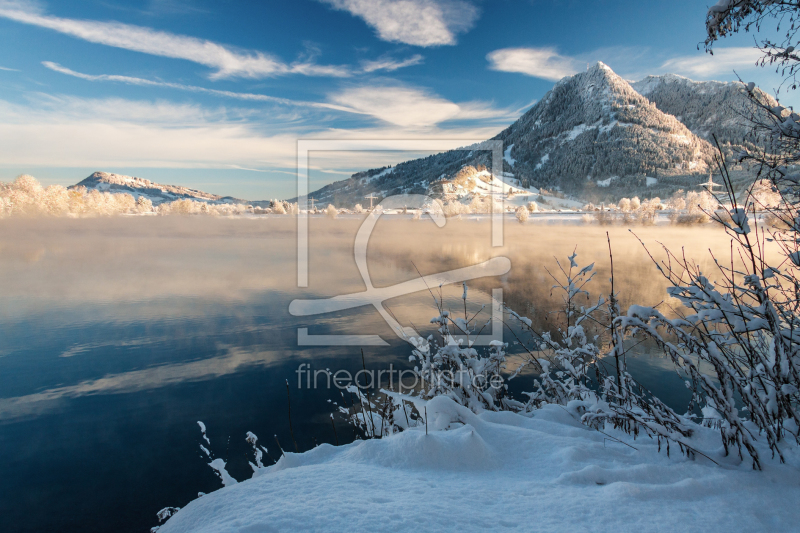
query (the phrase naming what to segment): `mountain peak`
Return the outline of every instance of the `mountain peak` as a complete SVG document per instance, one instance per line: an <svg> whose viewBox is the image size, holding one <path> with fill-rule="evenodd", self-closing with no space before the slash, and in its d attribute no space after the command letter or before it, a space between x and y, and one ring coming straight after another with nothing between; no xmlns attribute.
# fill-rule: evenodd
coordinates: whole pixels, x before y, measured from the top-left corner
<svg viewBox="0 0 800 533"><path fill-rule="evenodd" d="M595 64L587 68L587 70L604 70L609 71L613 73L613 70L607 65L601 61L597 61Z"/></svg>
<svg viewBox="0 0 800 533"><path fill-rule="evenodd" d="M708 104L707 98L718 100L721 107L730 103L742 89L735 84L716 84L712 82L693 82L679 76L650 77L646 82L657 90L650 94L640 86L643 82L628 83L603 62L595 62L582 72L563 78L535 105L518 120L492 139L502 141L504 149L504 176L495 176L510 185L560 190L565 193L588 198L611 198L623 195L669 196L679 189L692 189L705 179L715 151L704 138L706 125L721 126L713 117L722 117L721 109ZM448 184L459 185L458 177L465 168L492 168L491 158L483 151L465 148L399 164L388 174L385 169L375 169L353 175L350 179L328 185L313 193L316 198L336 204L355 204L368 194L376 193L383 197L393 194L416 193L445 197ZM670 111L665 107L679 101L684 107Z"/></svg>
<svg viewBox="0 0 800 533"><path fill-rule="evenodd" d="M159 184L146 179L100 171L96 171L86 178L70 188L84 187L90 190L96 190L102 192L125 193L130 194L135 198L144 197L150 199L154 205L181 199L189 199L213 203L247 203L246 201L229 197L225 197L181 186Z"/></svg>

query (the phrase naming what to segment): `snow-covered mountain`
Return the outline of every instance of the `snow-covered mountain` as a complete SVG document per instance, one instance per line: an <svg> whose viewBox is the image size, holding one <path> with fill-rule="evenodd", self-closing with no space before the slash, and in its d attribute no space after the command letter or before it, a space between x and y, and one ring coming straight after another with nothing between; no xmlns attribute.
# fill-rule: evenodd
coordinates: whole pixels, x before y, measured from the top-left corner
<svg viewBox="0 0 800 533"><path fill-rule="evenodd" d="M586 71L563 79L516 122L492 139L502 140L504 145L504 176L498 178L525 188L559 190L572 196L587 198L627 196L643 191L664 197L681 188L693 188L707 179L714 149L707 141L690 130L697 123L712 127L711 117L701 117L687 125L638 92L627 82L602 63L597 63ZM491 153L473 146L402 163L392 168L382 168L354 174L351 178L330 184L311 194L319 201L344 206L362 202L365 195L374 194L382 197L402 193L425 193L438 198L452 192L452 184L463 167L491 168ZM659 81L649 78L640 83L639 91L660 95L662 91ZM482 194L478 188L461 184L464 193ZM720 93L722 98L738 96L731 87Z"/></svg>
<svg viewBox="0 0 800 533"><path fill-rule="evenodd" d="M695 81L672 73L660 76L649 76L642 80L630 84L632 88L655 104L659 110L674 116L696 135L711 142L713 132L721 143L730 143L736 145L747 144L750 131L747 119L753 112L747 93L740 82ZM778 104L770 95L762 92L761 96L773 106Z"/></svg>
<svg viewBox="0 0 800 533"><path fill-rule="evenodd" d="M141 178L102 172L96 172L85 179L68 188L72 189L80 187L84 187L89 190L97 190L102 192L123 193L131 194L136 200L141 196L149 199L155 205L182 199L190 199L214 204L233 203L254 203L228 196L224 197L181 186L165 185L157 183Z"/></svg>
<svg viewBox="0 0 800 533"><path fill-rule="evenodd" d="M712 156L712 148L673 116L662 112L604 64L597 63L585 72L563 79L536 105L511 126L496 137L512 148L506 153L515 161L508 169L523 179L527 179L540 186L557 187L570 193L581 193L588 185L624 177L639 177L682 176L705 173Z"/></svg>
<svg viewBox="0 0 800 533"><path fill-rule="evenodd" d="M492 169L491 152L477 145L354 174L350 178L330 184L310 194L317 203L348 207L365 202L364 196L375 195L381 198L394 194L413 193L468 202L475 197L487 196L494 190L511 191L524 198L527 193L552 199L554 205L570 206L568 201L556 202L564 194L580 200L601 201L626 196L668 196L678 189L694 189L707 180L714 150L709 142L713 132L723 144L749 145L747 120L750 104L740 83L697 82L676 75L650 76L638 82L627 82L601 62L581 73L561 79L537 104L493 139L504 142L503 175L493 177L486 169ZM149 198L155 204L186 198L213 203L266 204L215 195L184 187L158 184L140 178L97 172L76 185L98 190L119 191Z"/></svg>

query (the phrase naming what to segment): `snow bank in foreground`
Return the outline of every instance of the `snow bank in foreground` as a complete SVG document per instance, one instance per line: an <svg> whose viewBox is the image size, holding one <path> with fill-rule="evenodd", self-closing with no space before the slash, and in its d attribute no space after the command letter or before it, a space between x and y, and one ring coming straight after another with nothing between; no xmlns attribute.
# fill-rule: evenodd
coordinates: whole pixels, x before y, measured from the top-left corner
<svg viewBox="0 0 800 533"><path fill-rule="evenodd" d="M355 531L605 531L621 532L674 531L688 532L791 531L800 523L800 458L795 448L787 449L787 465L777 465L764 450L764 472L751 471L749 460L741 464L736 456L724 457L717 430L699 428L691 443L722 465L718 467L706 459L689 460L673 448L670 458L646 437L635 440L613 431L608 434L638 448L633 449L582 425L565 408L551 404L535 412L531 418L507 412L474 414L443 396L427 402L429 435L422 426L381 440L361 441L337 448L326 444L302 454L287 453L276 465L258 470L252 479L196 499L170 519L158 533L194 532Z"/></svg>

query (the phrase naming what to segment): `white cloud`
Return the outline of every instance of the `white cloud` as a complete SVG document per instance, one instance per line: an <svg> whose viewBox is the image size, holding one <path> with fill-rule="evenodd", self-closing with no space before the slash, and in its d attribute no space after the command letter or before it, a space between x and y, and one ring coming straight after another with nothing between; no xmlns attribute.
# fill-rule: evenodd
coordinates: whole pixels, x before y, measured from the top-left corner
<svg viewBox="0 0 800 533"><path fill-rule="evenodd" d="M293 100L260 94L211 89L197 86L150 80L141 78L117 75L92 75L78 72L62 66L54 62L44 61L43 65L50 70L89 81L122 83L131 85L169 88L184 91L207 94L220 97L249 101L266 102L292 106L328 109L333 110L352 113L358 113L354 110L328 103L313 102Z"/></svg>
<svg viewBox="0 0 800 533"><path fill-rule="evenodd" d="M731 47L727 48L715 48L713 55L698 51L696 55L677 57L668 60L661 65L659 71L685 75L690 77L705 78L721 75L731 76L733 70L740 70L756 68L755 62L763 56L760 51L753 47Z"/></svg>
<svg viewBox="0 0 800 533"><path fill-rule="evenodd" d="M17 69L9 68L0 66L0 70L5 71L15 72L19 72L19 70Z"/></svg>
<svg viewBox="0 0 800 533"><path fill-rule="evenodd" d="M319 76L345 77L351 75L348 68L340 66L326 66L305 62L287 64L265 53L254 51L241 51L210 41L117 22L106 22L61 18L46 15L33 4L11 0L0 0L0 17L52 30L94 43L165 57L188 60L217 70L210 77L216 79L233 77L256 78L292 73Z"/></svg>
<svg viewBox="0 0 800 533"><path fill-rule="evenodd" d="M580 61L574 58L560 55L553 48L507 48L493 51L487 55L491 70L520 73L533 77L556 81L566 76L579 72Z"/></svg>
<svg viewBox="0 0 800 533"><path fill-rule="evenodd" d="M461 118L496 117L501 113L485 105L473 104L459 105L411 88L405 94L406 98L425 96L425 104L406 111L417 120L403 119L400 105L385 113L378 108L385 103L366 89L340 95L343 102L361 95L368 102L355 112L376 116L389 123L376 127L337 129L292 125L277 131L272 127L265 134L263 112L248 109L208 108L202 106L115 98L105 99L89 99L38 94L26 105L0 101L0 167L90 167L99 169L128 168L212 168L295 169L297 138L369 139L379 148L384 140L388 141L387 150L391 150L392 142L398 139L482 139L496 135L505 124L478 122L472 126L441 129L423 114L435 115L439 121ZM387 163L379 158L359 157L357 164L350 153L319 157L316 164L327 170L361 170ZM387 93L390 100L401 98L400 92ZM400 154L394 156L400 161L411 158Z"/></svg>
<svg viewBox="0 0 800 533"><path fill-rule="evenodd" d="M512 120L518 117L508 110L499 110L486 103L472 102L458 104L418 88L403 86L363 86L350 88L329 96L329 100L335 103L374 117L391 124L405 128L428 128L444 122L462 120L490 119L494 121Z"/></svg>
<svg viewBox="0 0 800 533"><path fill-rule="evenodd" d="M299 101L258 94L227 91L118 75L91 75L75 71L52 62L43 62L44 66L57 72L89 81L104 82L115 82L142 86L161 87L247 101L274 103L281 105L330 110L354 114L371 116L393 125L408 128L430 127L443 122L454 120L489 120L494 123L513 120L519 117L520 110L498 109L485 102L469 102L457 104L419 88L400 86L369 86L353 87L328 96L329 102Z"/></svg>
<svg viewBox="0 0 800 533"><path fill-rule="evenodd" d="M425 58L421 55L417 54L404 60L398 60L387 57L383 57L373 61L362 61L362 71L368 73L383 70L391 72L405 67L417 65L422 63Z"/></svg>
<svg viewBox="0 0 800 533"><path fill-rule="evenodd" d="M352 88L331 96L331 100L338 104L353 108L389 123L405 127L420 127L429 126L455 118L460 113L460 107L451 101L429 94L418 88L399 87L360 87Z"/></svg>
<svg viewBox="0 0 800 533"><path fill-rule="evenodd" d="M195 105L177 105L165 102L130 101L118 98L106 99L86 99L40 95L31 105L18 105L0 101L0 143L4 148L0 154L0 165L22 165L111 168L117 167L198 168L223 168L233 166L263 167L264 163L284 168L293 166L298 134L287 132L276 135L266 135L260 132L257 125L246 119L247 111L209 110Z"/></svg>
<svg viewBox="0 0 800 533"><path fill-rule="evenodd" d="M375 29L379 38L389 42L397 42L424 47L456 44L456 35L467 31L472 28L479 15L478 9L473 5L461 0L319 0L339 10L348 11L353 15L362 18L367 24Z"/></svg>

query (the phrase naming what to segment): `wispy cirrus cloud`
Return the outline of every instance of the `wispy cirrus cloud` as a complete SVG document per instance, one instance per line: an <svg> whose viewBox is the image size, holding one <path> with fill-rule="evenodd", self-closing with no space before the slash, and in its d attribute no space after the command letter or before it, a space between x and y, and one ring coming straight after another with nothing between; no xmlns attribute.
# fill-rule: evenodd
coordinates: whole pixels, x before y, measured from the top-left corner
<svg viewBox="0 0 800 533"><path fill-rule="evenodd" d="M514 110L497 109L485 102L476 102L456 103L419 88L400 85L370 85L349 88L329 96L329 101L358 111L387 123L406 128L428 128L444 122L463 120L489 120L493 122L501 122L519 118Z"/></svg>
<svg viewBox="0 0 800 533"><path fill-rule="evenodd" d="M112 168L216 168L293 169L296 164L296 145L298 137L309 138L369 139L378 147L386 140L386 150L392 150L392 142L410 135L415 139L489 138L499 132L501 125L480 122L445 129L424 120L409 121L384 113L380 124L340 129L303 125L293 125L264 132L263 114L253 110L143 100L82 98L58 95L37 94L30 97L29 103L22 104L0 101L0 166L75 167ZM386 163L387 154L380 155L385 159L368 160L360 156L355 164L351 154L339 154L332 157L321 157L317 164L329 171L353 171ZM489 108L460 106L441 99L427 102L427 112L435 113L435 106L442 106L446 112L438 111L438 120L487 115ZM381 103L375 99L357 111L364 114L379 114L375 107ZM410 158L402 153L387 158L397 162ZM422 108L417 108L413 113L420 114Z"/></svg>
<svg viewBox="0 0 800 533"><path fill-rule="evenodd" d="M425 89L400 85L367 85L350 87L328 95L327 101L319 102L294 100L259 94L228 91L120 75L91 75L75 71L52 62L42 62L45 67L56 72L92 82L111 82L150 87L160 87L246 101L271 103L290 106L330 110L373 117L387 123L405 128L431 127L444 122L459 120L486 120L494 123L512 120L519 116L519 110L498 109L485 102L455 103L431 93Z"/></svg>
<svg viewBox="0 0 800 533"><path fill-rule="evenodd" d="M417 54L403 60L397 60L390 57L382 57L376 60L372 60L362 61L361 65L363 72L369 73L382 70L390 72L403 68L420 64L424 61L424 56Z"/></svg>
<svg viewBox="0 0 800 533"><path fill-rule="evenodd" d="M479 9L472 4L461 0L320 0L336 9L348 12L364 20L370 27L374 28L379 38L385 41L403 43L416 46L426 47L457 44L456 36L469 30L473 27L479 16Z"/></svg>
<svg viewBox="0 0 800 533"><path fill-rule="evenodd" d="M236 77L247 78L261 78L278 75L295 74L314 76L347 77L351 75L350 68L333 65L320 65L306 61L288 64L268 54L257 51L243 51L211 41L123 23L63 18L47 15L36 4L18 0L0 0L0 17L48 29L93 43L164 57L187 60L215 69L209 78L216 79Z"/></svg>
<svg viewBox="0 0 800 533"><path fill-rule="evenodd" d="M106 74L94 75L78 72L53 62L45 61L41 64L51 70L56 72L88 81L101 82L113 82L139 86L160 87L172 89L246 101L265 102L292 106L321 108L353 113L357 111L344 107L322 102L314 102L295 100L254 93L249 93L212 89L191 85L181 84L120 75L110 75Z"/></svg>
<svg viewBox="0 0 800 533"><path fill-rule="evenodd" d="M683 56L672 58L664 62L659 69L660 71L681 74L691 77L704 78L721 75L731 75L732 71L756 68L756 61L762 57L761 51L753 47L722 47L714 49L714 54L699 52L690 56Z"/></svg>
<svg viewBox="0 0 800 533"><path fill-rule="evenodd" d="M554 81L559 80L565 76L575 74L580 70L581 62L575 58L561 55L554 48L521 48L508 48L495 50L486 56L490 64L489 68L498 71L520 73L533 77Z"/></svg>

